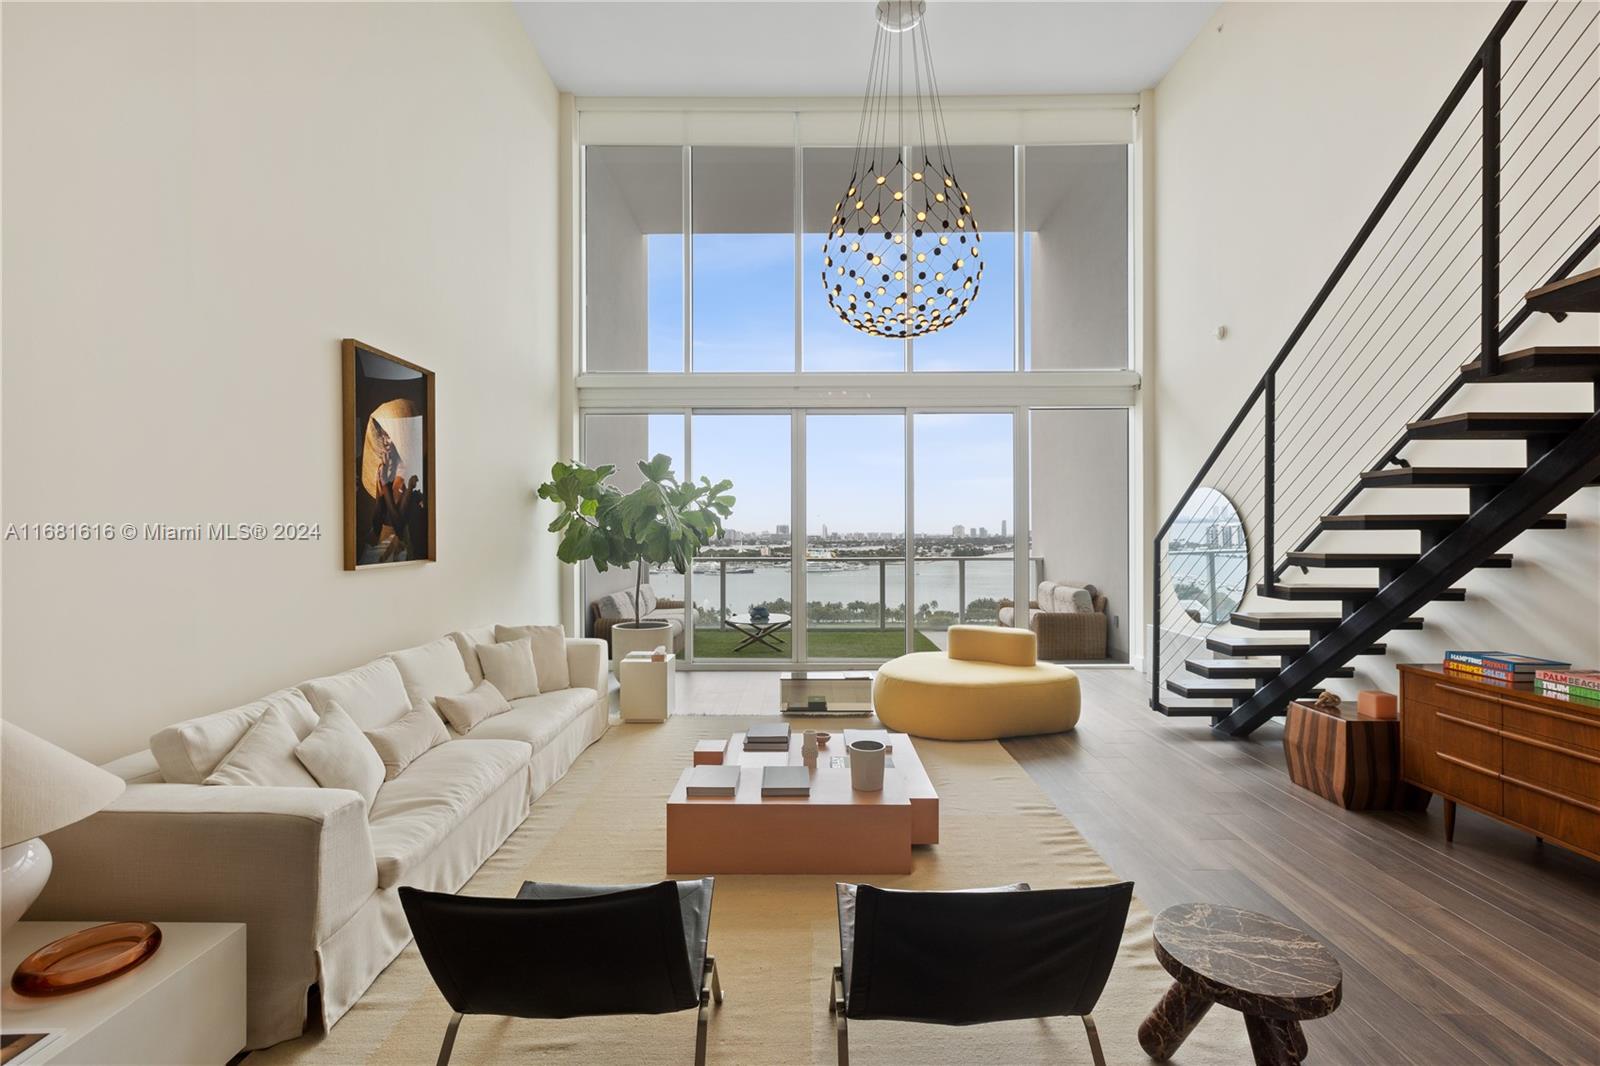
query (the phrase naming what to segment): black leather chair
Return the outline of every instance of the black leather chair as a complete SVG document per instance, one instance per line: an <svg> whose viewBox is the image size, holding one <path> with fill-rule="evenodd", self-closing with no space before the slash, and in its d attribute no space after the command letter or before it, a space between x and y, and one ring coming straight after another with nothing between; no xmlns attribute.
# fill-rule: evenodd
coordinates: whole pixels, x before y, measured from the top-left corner
<svg viewBox="0 0 1600 1066"><path fill-rule="evenodd" d="M1132 882L1087 888L1031 891L1025 883L988 890L918 892L841 883L837 886L842 964L833 970L829 1009L836 1020L839 1066L849 1063L847 1019L882 1019L959 1026L1020 1019L1075 1015L1083 1021L1095 1066L1105 1064L1092 1012L1110 974L1126 922Z"/></svg>
<svg viewBox="0 0 1600 1066"><path fill-rule="evenodd" d="M714 958L706 953L714 880L708 879L633 886L569 886L526 882L516 899L461 896L401 887L400 897L419 950L434 981L453 1010L437 1062L447 1065L463 1015L474 1014L550 1019L617 1014L662 1014L698 1008L695 1063L704 1066L709 1005L724 1001Z"/></svg>

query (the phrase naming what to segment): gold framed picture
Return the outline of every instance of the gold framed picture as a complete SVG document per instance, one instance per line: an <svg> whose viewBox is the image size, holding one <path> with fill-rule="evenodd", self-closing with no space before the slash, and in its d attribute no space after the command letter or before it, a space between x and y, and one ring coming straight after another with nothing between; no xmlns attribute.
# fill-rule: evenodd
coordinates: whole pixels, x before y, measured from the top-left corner
<svg viewBox="0 0 1600 1066"><path fill-rule="evenodd" d="M344 569L351 570L421 561L436 561L435 374L430 370L352 338L342 344L344 416L343 438L345 543Z"/></svg>

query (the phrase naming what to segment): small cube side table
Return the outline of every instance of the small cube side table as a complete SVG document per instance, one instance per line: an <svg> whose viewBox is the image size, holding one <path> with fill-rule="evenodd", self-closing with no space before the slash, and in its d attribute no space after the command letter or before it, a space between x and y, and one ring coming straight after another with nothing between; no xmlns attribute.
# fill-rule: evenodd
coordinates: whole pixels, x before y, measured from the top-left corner
<svg viewBox="0 0 1600 1066"><path fill-rule="evenodd" d="M1350 705L1327 711L1297 700L1288 707L1283 741L1290 780L1347 810L1395 809L1415 806L1420 799L1400 781L1398 720L1360 716Z"/></svg>
<svg viewBox="0 0 1600 1066"><path fill-rule="evenodd" d="M138 967L95 987L54 997L22 997L9 988L9 977L27 954L62 936L100 923L76 921L22 922L7 930L2 954L6 985L0 995L0 1012L6 1033L56 1031L62 1034L25 1061L70 1066L110 1063L161 1066L218 1066L242 1051L246 1040L246 929L243 924L158 922L163 941L153 956Z"/></svg>
<svg viewBox="0 0 1600 1066"><path fill-rule="evenodd" d="M675 655L669 652L662 661L652 661L650 652L636 652L628 654L618 665L618 676L621 689L621 717L624 722L662 722L672 713L675 689Z"/></svg>

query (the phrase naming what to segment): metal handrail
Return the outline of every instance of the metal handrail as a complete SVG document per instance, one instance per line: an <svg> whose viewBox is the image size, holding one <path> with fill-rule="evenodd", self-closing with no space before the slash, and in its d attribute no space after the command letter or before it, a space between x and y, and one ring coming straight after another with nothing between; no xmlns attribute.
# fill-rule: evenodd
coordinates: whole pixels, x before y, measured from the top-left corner
<svg viewBox="0 0 1600 1066"><path fill-rule="evenodd" d="M1532 313L1525 307L1500 327L1500 119L1501 43L1526 4L1516 0L1507 6L1461 74L1327 278L1155 534L1152 546L1151 707L1161 708L1162 543L1187 504L1206 479L1259 400L1263 405L1263 582L1268 593L1287 564L1279 565L1276 553L1276 418L1278 373L1348 271L1477 80L1482 83L1482 214L1480 375L1487 378L1497 371L1500 346ZM1600 236L1598 229L1549 280L1562 280L1592 250ZM1430 404L1423 418L1433 417L1463 384L1458 377ZM1404 433L1384 455L1380 467L1394 461L1407 439ZM1337 514L1359 494L1359 482L1331 511ZM1296 548L1301 551L1316 537L1315 527Z"/></svg>

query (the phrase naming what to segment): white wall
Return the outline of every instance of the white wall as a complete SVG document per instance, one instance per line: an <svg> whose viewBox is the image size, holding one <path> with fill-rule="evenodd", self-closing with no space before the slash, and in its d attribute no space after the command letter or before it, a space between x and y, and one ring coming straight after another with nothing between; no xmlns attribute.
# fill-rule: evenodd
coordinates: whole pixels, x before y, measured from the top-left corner
<svg viewBox="0 0 1600 1066"><path fill-rule="evenodd" d="M1307 4L1230 4L1223 6L1158 87L1155 104L1156 350L1145 388L1154 403L1156 507L1150 528L1160 523L1292 328L1503 8L1493 4ZM1393 662L1437 659L1445 647L1501 647L1600 663L1600 489L1584 489L1562 508L1572 517L1567 531L1530 531L1512 543L1515 569L1469 574L1467 603L1430 605L1424 632L1391 634L1389 659L1357 658L1358 678L1334 687L1348 695L1359 687L1394 687ZM1574 410L1584 402L1583 386L1502 386L1490 408ZM1501 465L1519 460L1519 445L1494 442L1472 448L1410 452L1418 463L1448 455L1459 465ZM1541 320L1523 336L1561 343L1594 343L1600 325L1574 317L1561 327ZM1415 550L1415 534L1365 535L1319 541L1328 550ZM1465 508L1464 490L1390 495L1384 510ZM1335 576L1358 582L1372 579L1371 572L1347 571ZM1415 397L1419 409L1441 379ZM1211 336L1219 324L1228 327L1225 341ZM1531 5L1524 18L1537 19L1542 9ZM1374 460L1388 441L1373 440Z"/></svg>
<svg viewBox="0 0 1600 1066"><path fill-rule="evenodd" d="M1026 204L1032 263L1028 364L1035 369L1123 367L1129 361L1129 259L1128 148L1120 144L1029 149Z"/></svg>
<svg viewBox="0 0 1600 1066"><path fill-rule="evenodd" d="M468 624L557 617L558 567L533 490L555 457L557 425L557 95L509 4L15 5L4 6L4 521L320 523L317 543L5 543L3 704L7 717L91 759L141 748L153 730ZM340 337L354 336L425 365L438 373L438 562L349 574L341 570Z"/></svg>
<svg viewBox="0 0 1600 1066"><path fill-rule="evenodd" d="M1110 658L1128 658L1127 620L1129 616L1128 443L1128 412L1121 409L1034 410L1030 419L1032 554L1043 559L1044 579L1078 585L1093 584L1108 598Z"/></svg>

